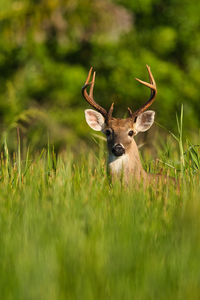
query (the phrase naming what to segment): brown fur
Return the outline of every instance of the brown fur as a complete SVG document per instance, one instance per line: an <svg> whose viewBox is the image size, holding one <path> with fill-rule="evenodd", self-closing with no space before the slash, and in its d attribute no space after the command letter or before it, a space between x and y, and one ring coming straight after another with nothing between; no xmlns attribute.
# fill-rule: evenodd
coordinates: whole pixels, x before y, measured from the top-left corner
<svg viewBox="0 0 200 300"><path fill-rule="evenodd" d="M127 152L132 145L132 142L133 138L128 136L128 132L129 130L133 130L134 131L133 123L132 119L121 119L111 118L113 119L109 120L105 127L103 131L104 132L109 129L111 129L111 135L107 139L108 150L111 151L112 147L116 144L122 144L126 150Z"/></svg>
<svg viewBox="0 0 200 300"><path fill-rule="evenodd" d="M139 183L143 183L145 186L151 183L157 185L163 181L167 183L169 181L175 181L174 178L160 174L148 174L143 168L141 162L139 153L138 148L134 139L134 135L136 135L136 133L131 137L127 134L131 130L135 131L135 124L130 118L126 119L121 119L112 118L105 126L103 132L106 132L106 130L111 130L111 135L107 139L107 145L109 154L108 159L108 170L113 180L122 177L125 183L129 183L130 181ZM119 157L115 157L112 153L112 147L118 143L123 145L125 149L125 154Z"/></svg>
<svg viewBox="0 0 200 300"><path fill-rule="evenodd" d="M147 174L144 170L141 163L137 145L135 144L134 136L136 133L131 137L127 134L130 130L134 130L134 124L131 118L123 119L112 118L105 126L103 132L106 132L106 130L111 130L111 133L109 137L107 137L107 143L109 155L108 162L108 169L112 177L114 178L118 177L122 175L124 179L127 183L131 180L136 180L138 181L142 179L146 182ZM123 145L125 149L125 155L118 157L114 157L112 153L112 147L118 143ZM119 171L118 169L119 166Z"/></svg>

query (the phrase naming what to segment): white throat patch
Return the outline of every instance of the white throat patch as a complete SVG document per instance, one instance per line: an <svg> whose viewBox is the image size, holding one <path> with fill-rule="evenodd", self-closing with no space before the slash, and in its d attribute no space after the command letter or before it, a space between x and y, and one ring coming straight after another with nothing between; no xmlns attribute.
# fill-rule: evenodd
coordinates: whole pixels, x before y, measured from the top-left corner
<svg viewBox="0 0 200 300"><path fill-rule="evenodd" d="M127 166L128 162L128 156L127 154L123 154L122 156L117 157L112 154L109 155L108 163L111 173L116 174L120 173L122 170L123 169Z"/></svg>

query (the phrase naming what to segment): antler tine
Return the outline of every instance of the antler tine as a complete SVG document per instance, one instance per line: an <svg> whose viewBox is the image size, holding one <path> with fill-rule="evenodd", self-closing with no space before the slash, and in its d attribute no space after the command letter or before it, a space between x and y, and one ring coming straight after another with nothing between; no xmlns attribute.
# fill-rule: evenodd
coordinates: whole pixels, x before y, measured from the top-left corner
<svg viewBox="0 0 200 300"><path fill-rule="evenodd" d="M128 107L128 110L130 118L133 118L134 115L131 109Z"/></svg>
<svg viewBox="0 0 200 300"><path fill-rule="evenodd" d="M149 66L147 64L146 66L148 71L150 83L143 81L137 78L135 78L137 81L146 86L150 88L151 90L151 94L149 100L134 113L134 117L145 111L154 101L156 97L157 91L156 84L154 78L152 74Z"/></svg>
<svg viewBox="0 0 200 300"><path fill-rule="evenodd" d="M88 84L90 79L93 68L94 67L91 67L88 73L87 79L86 80L85 85Z"/></svg>
<svg viewBox="0 0 200 300"><path fill-rule="evenodd" d="M107 119L111 119L112 117L112 115L114 107L114 101L111 105L107 115Z"/></svg>
<svg viewBox="0 0 200 300"><path fill-rule="evenodd" d="M86 81L83 87L82 88L82 94L86 101L94 108L99 112L107 119L107 111L102 107L98 104L97 104L93 98L93 92L95 80L95 71L93 74L92 82L89 82L93 68L94 67L91 67L88 74ZM87 92L87 87L90 86L90 87L89 96Z"/></svg>
<svg viewBox="0 0 200 300"><path fill-rule="evenodd" d="M93 98L93 91L94 87L95 79L96 72L94 71L91 84L89 94L89 96Z"/></svg>
<svg viewBox="0 0 200 300"><path fill-rule="evenodd" d="M146 86L154 90L155 88L156 90L156 84L154 78L152 74L149 66L147 65L146 65L149 75L150 83L143 81L137 78L135 78L137 81Z"/></svg>
<svg viewBox="0 0 200 300"><path fill-rule="evenodd" d="M156 84L153 76L152 75L151 70L150 72L150 68L147 64L146 66L148 71L150 83L156 86ZM151 90L151 96L153 93L152 88Z"/></svg>

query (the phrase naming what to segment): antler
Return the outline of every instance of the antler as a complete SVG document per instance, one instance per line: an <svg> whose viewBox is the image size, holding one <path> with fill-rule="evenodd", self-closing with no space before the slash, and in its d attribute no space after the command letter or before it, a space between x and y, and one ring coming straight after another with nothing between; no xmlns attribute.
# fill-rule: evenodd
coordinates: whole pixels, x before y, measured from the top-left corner
<svg viewBox="0 0 200 300"><path fill-rule="evenodd" d="M93 68L91 67L88 74L86 81L83 87L82 88L82 94L86 101L94 108L104 116L106 121L107 121L112 118L112 114L114 106L113 102L108 112L101 106L97 103L95 101L93 97L93 92L95 81L95 72L93 72L92 80L93 81L89 82L92 72ZM151 94L149 100L136 111L134 113L129 107L128 110L131 118L135 118L140 114L146 110L154 101L156 97L157 91L156 84L154 78L148 65L146 65L149 74L149 78L150 82L151 83L145 82L137 78L134 78L142 84L150 88L151 90ZM90 85L89 95L88 96L87 89Z"/></svg>
<svg viewBox="0 0 200 300"><path fill-rule="evenodd" d="M146 86L150 88L151 90L151 94L149 100L136 111L133 113L130 108L128 108L129 112L131 118L135 118L136 117L147 109L154 101L156 97L157 91L156 84L154 78L152 74L149 66L147 64L146 66L149 74L149 78L150 82L151 83L145 82L137 78L135 78L137 81Z"/></svg>
<svg viewBox="0 0 200 300"><path fill-rule="evenodd" d="M86 81L83 87L82 88L82 94L86 101L94 108L104 116L106 120L112 118L112 115L114 104L113 102L108 112L101 106L95 102L94 98L93 97L93 92L95 80L95 76L96 72L93 72L92 80L93 81L89 82L93 68L94 67L91 67L88 74ZM90 86L89 95L88 95L87 91L87 87Z"/></svg>

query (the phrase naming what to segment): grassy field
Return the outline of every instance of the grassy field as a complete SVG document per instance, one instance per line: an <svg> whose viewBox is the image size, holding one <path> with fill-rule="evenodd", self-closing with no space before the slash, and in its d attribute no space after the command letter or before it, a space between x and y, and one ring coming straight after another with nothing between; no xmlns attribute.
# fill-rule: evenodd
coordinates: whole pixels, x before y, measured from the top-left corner
<svg viewBox="0 0 200 300"><path fill-rule="evenodd" d="M107 178L104 149L100 148L99 153L86 152L75 158L70 150L57 157L49 146L39 154L31 155L27 152L22 160L19 146L15 154L10 155L5 142L1 155L0 179L0 285L1 299L41 299L45 300L70 299L200 299L200 174L199 147L186 142L184 148L180 134L174 149L170 144L160 152L159 157L162 161L162 172L176 176L180 181L180 192L172 185L165 184L157 189L150 187L144 191L143 186L135 191L134 186L125 187L118 182L113 187ZM161 164L146 159L145 168L155 172L160 170Z"/></svg>

